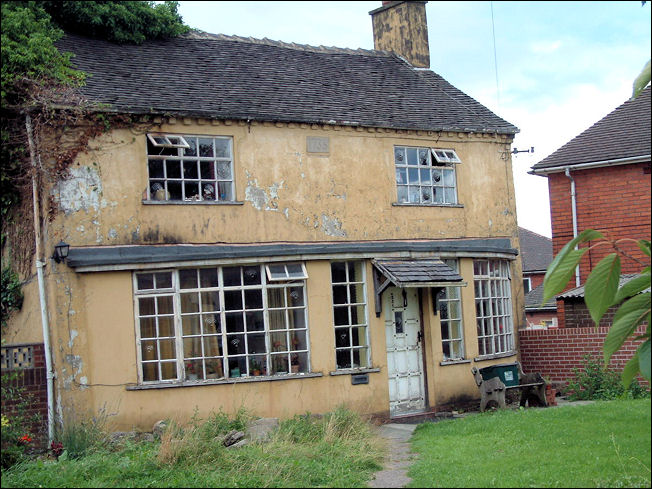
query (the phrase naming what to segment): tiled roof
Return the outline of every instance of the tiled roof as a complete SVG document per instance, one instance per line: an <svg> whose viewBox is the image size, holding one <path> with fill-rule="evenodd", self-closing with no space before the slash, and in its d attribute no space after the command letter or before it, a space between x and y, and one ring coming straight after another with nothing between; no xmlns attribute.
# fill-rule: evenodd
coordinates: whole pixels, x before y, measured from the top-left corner
<svg viewBox="0 0 652 489"><path fill-rule="evenodd" d="M550 299L544 304L542 305L544 286L543 284L538 285L540 286L534 288L525 295L525 307L526 311L547 310L556 310L556 300L554 297Z"/></svg>
<svg viewBox="0 0 652 489"><path fill-rule="evenodd" d="M121 112L163 114L221 119L322 123L400 129L440 130L510 134L518 132L517 128L499 117L432 71L414 68L396 55L387 52L317 47L194 32L171 40L147 42L141 45L118 45L105 41L69 34L56 44L62 51L74 53L73 66L91 75L81 89L82 95L91 101L110 105L110 109Z"/></svg>
<svg viewBox="0 0 652 489"><path fill-rule="evenodd" d="M434 259L415 260L409 259L388 259L386 260L374 260L373 263L391 282L398 286L406 286L417 284L449 283L462 282L462 277L450 267L440 260Z"/></svg>
<svg viewBox="0 0 652 489"><path fill-rule="evenodd" d="M519 227L519 238L522 261L523 272L540 271L545 270L553 259L552 244L552 239L543 236L521 227Z"/></svg>
<svg viewBox="0 0 652 489"><path fill-rule="evenodd" d="M580 286L572 289L570 289L557 296L558 299L577 298L584 298L585 290L584 286ZM622 274L620 278L618 287L621 287L628 282L640 274ZM649 287L642 292L649 292Z"/></svg>
<svg viewBox="0 0 652 489"><path fill-rule="evenodd" d="M651 152L651 89L649 85L638 97L632 100L628 100L602 119L544 159L532 167L533 171L562 166L570 166L586 163L600 162L615 159L649 156Z"/></svg>

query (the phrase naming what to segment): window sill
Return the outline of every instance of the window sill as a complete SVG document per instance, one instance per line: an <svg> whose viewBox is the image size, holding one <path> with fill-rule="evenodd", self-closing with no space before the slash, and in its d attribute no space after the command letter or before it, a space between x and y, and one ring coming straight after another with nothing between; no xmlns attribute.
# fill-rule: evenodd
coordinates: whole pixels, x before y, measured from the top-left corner
<svg viewBox="0 0 652 489"><path fill-rule="evenodd" d="M146 200L142 200L143 205L244 205L244 201L166 201Z"/></svg>
<svg viewBox="0 0 652 489"><path fill-rule="evenodd" d="M452 360L442 361L438 364L441 366L444 366L462 364L466 364L471 363L471 359L458 359L456 360Z"/></svg>
<svg viewBox="0 0 652 489"><path fill-rule="evenodd" d="M275 381L300 379L322 377L323 373L306 373L302 374L296 374L272 376L259 376L212 380L205 380L178 382L150 384L131 385L126 387L128 391L172 388L201 386L245 383Z"/></svg>
<svg viewBox="0 0 652 489"><path fill-rule="evenodd" d="M333 376L344 375L352 375L368 373L376 373L381 371L379 367L371 368L361 368L343 369L329 372L329 375Z"/></svg>
<svg viewBox="0 0 652 489"><path fill-rule="evenodd" d="M458 208L462 208L465 206L462 204L435 204L413 203L405 203L393 202L391 206L395 206L418 207L443 207Z"/></svg>
<svg viewBox="0 0 652 489"><path fill-rule="evenodd" d="M509 357L514 356L518 353L515 351L510 351L512 352L508 352L496 354L480 356L474 358L475 363L476 362L480 362L482 361L495 359Z"/></svg>

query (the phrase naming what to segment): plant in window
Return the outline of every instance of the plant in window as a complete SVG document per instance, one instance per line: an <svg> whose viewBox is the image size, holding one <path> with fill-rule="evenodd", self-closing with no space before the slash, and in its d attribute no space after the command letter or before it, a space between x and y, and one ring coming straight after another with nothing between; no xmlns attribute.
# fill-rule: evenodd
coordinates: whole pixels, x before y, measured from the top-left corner
<svg viewBox="0 0 652 489"><path fill-rule="evenodd" d="M300 364L298 354L295 354L291 355L291 372L294 373L298 373L300 370Z"/></svg>
<svg viewBox="0 0 652 489"><path fill-rule="evenodd" d="M252 374L252 375L257 376L261 375L261 366L259 361L255 359L251 361L251 365L250 367Z"/></svg>
<svg viewBox="0 0 652 489"><path fill-rule="evenodd" d="M190 362L186 364L186 372L188 376L188 379L192 380L196 380L197 378L197 373L195 367L195 365L191 362Z"/></svg>

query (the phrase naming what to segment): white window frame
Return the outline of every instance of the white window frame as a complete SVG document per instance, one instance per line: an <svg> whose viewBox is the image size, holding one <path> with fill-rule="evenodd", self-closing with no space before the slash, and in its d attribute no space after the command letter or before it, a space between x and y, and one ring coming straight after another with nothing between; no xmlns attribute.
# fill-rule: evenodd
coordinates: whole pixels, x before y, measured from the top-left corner
<svg viewBox="0 0 652 489"><path fill-rule="evenodd" d="M147 140L152 144L147 146L147 167L148 175L147 202L175 203L204 202L235 202L235 190L233 140L232 136L194 135L180 135L147 133ZM202 155L200 150L201 142L211 140L209 155ZM163 138L165 143L157 142L154 138ZM179 140L177 144L173 143L170 138ZM226 150L222 154L219 150Z"/></svg>
<svg viewBox="0 0 652 489"><path fill-rule="evenodd" d="M431 148L432 155L437 163L461 163L461 161L454 149L449 149Z"/></svg>
<svg viewBox="0 0 652 489"><path fill-rule="evenodd" d="M274 263L265 265L268 280L271 281L300 280L304 280L308 278L306 268L304 262L298 262L294 263ZM288 267L293 265L299 265L302 273L298 274L290 271ZM279 270L278 272L272 269L277 269L282 267L282 272Z"/></svg>
<svg viewBox="0 0 652 489"><path fill-rule="evenodd" d="M458 205L456 166L461 161L454 150L446 149L410 146L394 146L395 177L397 189L397 203L407 205L428 205L437 206Z"/></svg>
<svg viewBox="0 0 652 489"><path fill-rule="evenodd" d="M438 302L439 306L439 315L441 330L445 328L448 332L448 338L444 338L443 330L442 333L442 343L443 361L449 361L462 360L466 358L464 336L464 328L462 302L460 287L451 287L445 288L439 292ZM444 263L459 273L459 261L456 259L443 259ZM459 322L459 336L453 337L451 325L455 321ZM451 303L457 303L457 308L459 317L450 317ZM442 308L442 304L446 304L446 311L448 311L448 317L443 317ZM455 350L459 351L462 355L456 356L451 353ZM448 355L446 352L446 344L448 344ZM453 348L453 344L457 344L458 348Z"/></svg>
<svg viewBox="0 0 652 489"><path fill-rule="evenodd" d="M167 134L152 133L148 133L147 137L152 144L156 147L184 148L190 148L190 146L183 136L179 135ZM156 139L162 139L163 143L156 140ZM173 142L174 139L178 142Z"/></svg>
<svg viewBox="0 0 652 489"><path fill-rule="evenodd" d="M526 294L532 290L532 282L530 277L523 277L524 294L525 293Z"/></svg>
<svg viewBox="0 0 652 489"><path fill-rule="evenodd" d="M346 370L371 368L371 347L369 337L369 322L367 300L366 277L366 264L364 260L333 260L331 264L331 281L333 320L335 339L335 360L336 370ZM335 282L333 278L333 264L343 264L345 272L345 282ZM347 293L347 301L335 304L335 287L346 287ZM348 320L346 324L336 324L336 309L343 309L347 309ZM353 345L354 329L364 327L363 345ZM363 314L358 316L358 322L353 324L351 311L351 307L363 307ZM338 362L338 352L341 356L343 352L349 352L349 366L340 366ZM338 346L337 333L348 334L349 346ZM357 297L355 302L351 302L351 287L361 286L361 297ZM358 266L362 276L355 280L351 280L350 271L350 264L355 270ZM356 366L354 361L357 351L359 362ZM366 349L366 354L363 359L361 351Z"/></svg>
<svg viewBox="0 0 652 489"><path fill-rule="evenodd" d="M139 272L133 273L135 326L139 382L143 384L162 384L192 381L189 370L191 364L198 381L213 379L222 380L239 377L251 377L255 368L251 360L259 360L259 365L264 372L261 378L311 372L310 360L311 356L308 319L308 309L305 280L290 280L268 283L263 264L255 264ZM171 287L139 289L139 277L159 275L170 275ZM225 293L240 292L242 304L240 309L226 309ZM225 285L224 269L240 268L240 285ZM173 318L173 336L159 336L159 318ZM243 327L241 331L228 331L227 326L227 315L236 316L242 313ZM158 314L158 297L172 297L172 314ZM265 352L251 352L248 347L252 340L250 336L264 335ZM183 341L194 339L199 340L200 354L187 357ZM199 333L189 333L183 329L183 317L198 318ZM249 308L247 304L247 291L260 291L262 299L260 307ZM174 357L161 358L160 341L169 342L174 339ZM183 286L179 273L198 272L196 286ZM261 281L247 285L242 271L256 267ZM154 298L154 314L140 314L139 301ZM219 331L205 332L204 316L212 316L219 321ZM228 342L233 338L240 339L244 339L244 352L230 353ZM217 285L202 286L202 271L216 272ZM262 315L263 330L249 329L249 314ZM143 329L142 318L154 320L154 336L141 336ZM212 299L218 303L218 310L204 311L204 294L215 294ZM156 379L145 380L144 368L145 364L157 364ZM197 310L184 312L182 305L185 296L192 302L193 296L198 298ZM213 337L218 340L217 354L206 354L206 339ZM284 304L270 305L268 295L272 289L280 292ZM150 346L156 348L157 358L144 360L142 348ZM271 338L285 334L284 348L274 348ZM161 364L174 364L174 374L164 378ZM271 313L284 318L284 327L272 326ZM230 360L244 365L238 375L232 375ZM221 369L222 375L210 375L208 369L212 366L216 372ZM290 304L289 296L298 293L302 294L292 296L298 303ZM291 326L296 318L301 319L298 327ZM277 370L277 365L285 365L285 371ZM294 369L295 361L302 363Z"/></svg>
<svg viewBox="0 0 652 489"><path fill-rule="evenodd" d="M512 352L514 348L514 336L511 295L511 279L510 264L508 260L500 259L476 259L474 263L474 281L478 345L479 356L484 356Z"/></svg>

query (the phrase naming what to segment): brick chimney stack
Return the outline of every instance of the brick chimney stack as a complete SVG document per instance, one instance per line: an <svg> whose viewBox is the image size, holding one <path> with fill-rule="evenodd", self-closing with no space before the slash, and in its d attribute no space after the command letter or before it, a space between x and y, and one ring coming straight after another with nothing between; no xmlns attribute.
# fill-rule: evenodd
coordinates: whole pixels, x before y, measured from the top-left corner
<svg viewBox="0 0 652 489"><path fill-rule="evenodd" d="M382 1L382 7L369 12L372 18L374 41L374 49L379 50L391 51L403 57L413 66L423 68L430 68L430 63L427 24L425 5L428 1Z"/></svg>

